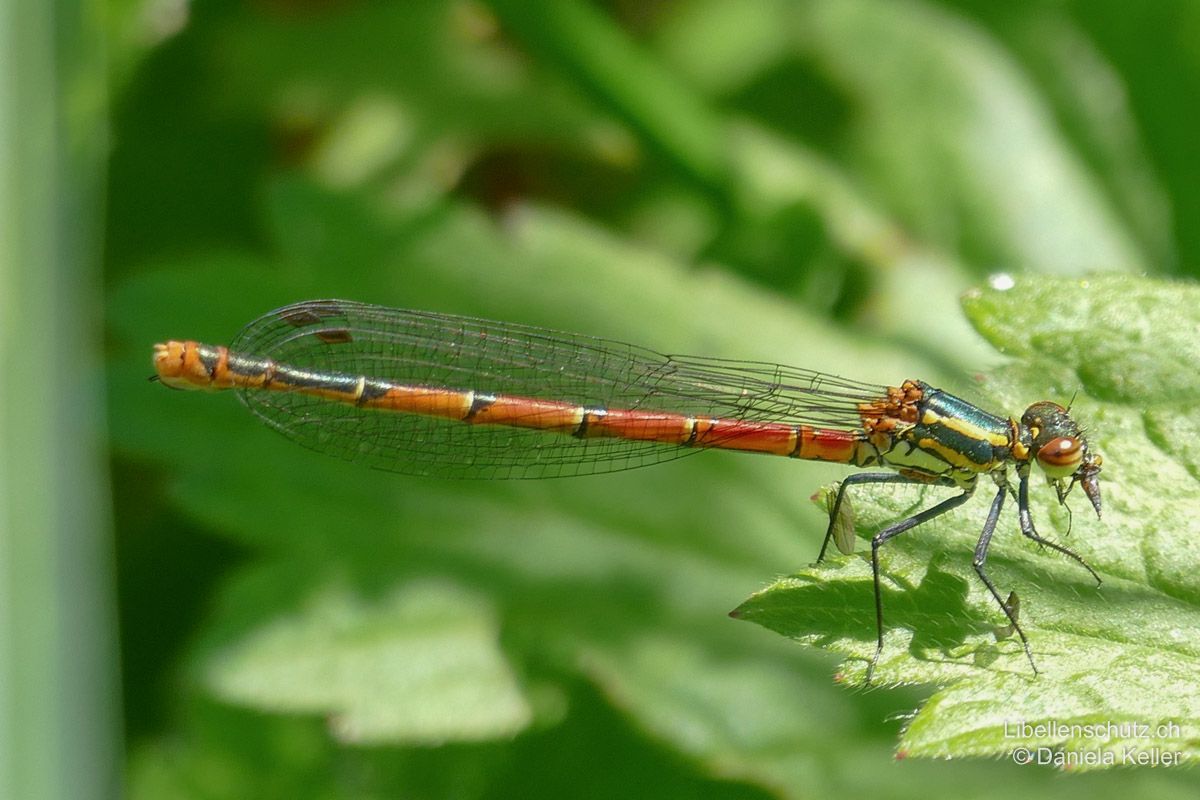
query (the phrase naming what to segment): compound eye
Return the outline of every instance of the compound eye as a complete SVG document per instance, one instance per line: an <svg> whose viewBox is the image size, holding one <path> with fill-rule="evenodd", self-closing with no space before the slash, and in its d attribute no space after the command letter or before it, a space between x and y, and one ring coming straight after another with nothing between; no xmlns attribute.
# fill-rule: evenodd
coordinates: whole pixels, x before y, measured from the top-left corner
<svg viewBox="0 0 1200 800"><path fill-rule="evenodd" d="M1075 437L1057 437L1041 447L1037 453L1037 460L1045 472L1052 477L1067 477L1075 471L1082 459L1083 447L1081 440Z"/></svg>

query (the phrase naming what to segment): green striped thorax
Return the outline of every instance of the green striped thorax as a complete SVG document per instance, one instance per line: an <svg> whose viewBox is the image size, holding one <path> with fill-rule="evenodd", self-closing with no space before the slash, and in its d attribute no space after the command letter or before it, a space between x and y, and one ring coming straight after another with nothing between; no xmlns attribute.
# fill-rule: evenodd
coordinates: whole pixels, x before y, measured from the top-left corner
<svg viewBox="0 0 1200 800"><path fill-rule="evenodd" d="M1101 513L1101 501L1099 478L1102 462L1101 455L1091 452L1080 427L1069 414L1069 409L1053 402L1044 401L1030 405L1021 418L1020 429L1020 442L1026 461L1031 454L1056 490L1060 503L1064 503L1067 496L1076 484L1080 485L1099 517Z"/></svg>

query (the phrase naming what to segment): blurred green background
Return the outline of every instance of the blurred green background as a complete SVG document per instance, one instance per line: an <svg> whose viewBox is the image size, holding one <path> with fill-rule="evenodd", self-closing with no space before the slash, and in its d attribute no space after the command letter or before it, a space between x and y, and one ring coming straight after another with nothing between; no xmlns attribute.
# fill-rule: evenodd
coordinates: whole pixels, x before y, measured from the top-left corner
<svg viewBox="0 0 1200 800"><path fill-rule="evenodd" d="M329 296L547 325L689 353L786 362L884 383L917 376L957 390L1001 360L964 322L957 296L1004 273L1079 275L1102 270L1192 277L1200 264L1200 160L1194 156L1200 82L1200 5L1192 2L1025 2L502 0L107 0L101 3L14 3L4 16L5 68L22 86L4 93L5 231L4 426L6 453L4 764L11 796L186 798L833 797L1189 795L1183 775L1151 770L1073 777L1002 762L895 762L896 733L928 690L855 691L834 685L835 659L724 615L766 582L813 559L824 525L807 497L839 468L713 453L641 471L567 481L459 484L376 473L307 453L265 429L230 396L181 395L148 383L150 345L167 337L227 342L245 322L287 301ZM67 398L25 423L30 385ZM45 486L72 487L67 512ZM25 349L28 330L55 331Z"/></svg>

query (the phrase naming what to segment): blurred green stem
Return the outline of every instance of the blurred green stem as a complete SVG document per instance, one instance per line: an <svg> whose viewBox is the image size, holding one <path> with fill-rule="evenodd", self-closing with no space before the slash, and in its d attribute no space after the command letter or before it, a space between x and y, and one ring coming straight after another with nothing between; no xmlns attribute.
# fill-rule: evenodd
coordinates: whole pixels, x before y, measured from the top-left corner
<svg viewBox="0 0 1200 800"><path fill-rule="evenodd" d="M614 22L588 4L572 0L488 0L504 27L520 39L525 47L571 75L625 122L639 128L643 137L681 171L710 191L715 199L726 200L729 178L725 155L726 143L719 117L712 112L694 90L680 84L675 75L634 44Z"/></svg>
<svg viewBox="0 0 1200 800"><path fill-rule="evenodd" d="M98 273L102 164L106 154L102 4L82 0L15 0L0 5L0 798L114 798L119 792L119 739L111 542L102 441L101 329Z"/></svg>

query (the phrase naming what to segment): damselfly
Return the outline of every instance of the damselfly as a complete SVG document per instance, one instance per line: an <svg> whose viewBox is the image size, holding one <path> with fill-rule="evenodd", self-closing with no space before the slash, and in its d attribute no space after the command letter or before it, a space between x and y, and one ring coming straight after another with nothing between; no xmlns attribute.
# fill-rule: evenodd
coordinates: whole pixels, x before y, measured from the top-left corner
<svg viewBox="0 0 1200 800"><path fill-rule="evenodd" d="M1063 503L1078 483L1099 516L1101 456L1092 452L1068 409L1053 402L1034 402L1019 419L998 417L916 379L893 388L780 365L661 354L629 344L523 325L333 300L301 302L272 312L249 324L228 347L173 340L154 347L155 378L176 389L236 389L244 403L270 426L307 447L351 461L401 473L462 478L535 478L598 473L644 466L705 449L725 449L894 470L853 474L842 481L828 501L829 524L817 561L824 559L831 538L844 553L854 546L846 494L851 487L884 483L946 486L959 493L877 532L870 540L878 642L867 672L868 683L884 646L879 551L885 542L965 503L982 475L990 476L997 489L974 553L973 567L1019 636L1034 673L1038 671L1012 601L1006 602L985 570L989 547L1006 496L1015 496L1023 535L1077 561L1099 581L1099 575L1073 551L1038 534L1030 514L1028 491L1032 465L1036 462Z"/></svg>

